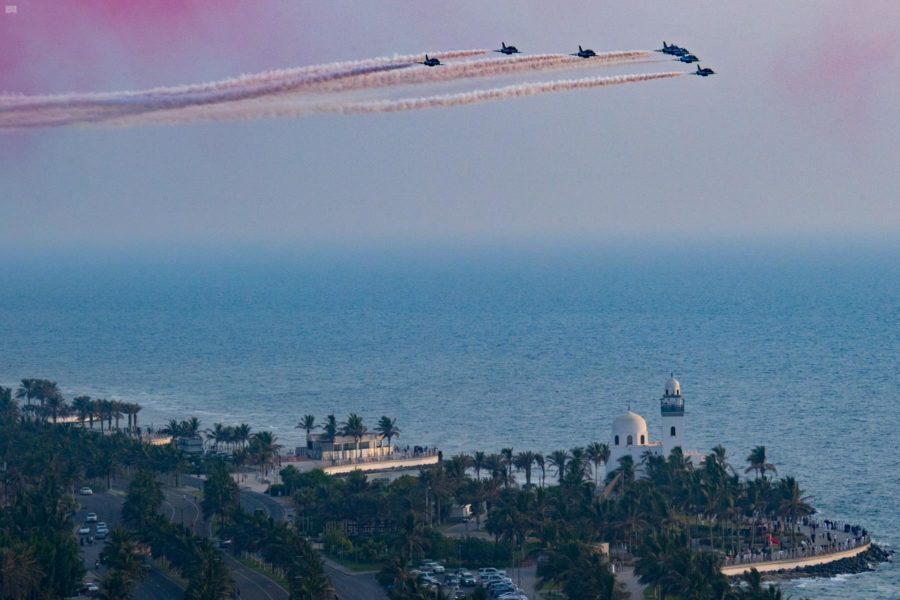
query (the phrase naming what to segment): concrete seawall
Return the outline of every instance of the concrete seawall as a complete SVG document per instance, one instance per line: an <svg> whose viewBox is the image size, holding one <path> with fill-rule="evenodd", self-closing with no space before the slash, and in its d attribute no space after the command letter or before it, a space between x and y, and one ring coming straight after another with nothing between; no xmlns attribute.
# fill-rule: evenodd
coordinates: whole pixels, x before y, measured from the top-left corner
<svg viewBox="0 0 900 600"><path fill-rule="evenodd" d="M406 469L429 465L437 464L438 460L438 455L428 455L424 456L380 461L353 463L323 467L324 472L330 475L343 474L349 473L356 470L360 470L366 472L373 472Z"/></svg>
<svg viewBox="0 0 900 600"><path fill-rule="evenodd" d="M825 564L847 558L851 558L867 551L871 546L871 541L860 546L842 551L799 558L794 558L781 560L739 564L722 567L721 572L725 575L731 577L740 575L744 572L754 568L761 573L783 570L792 570L796 568Z"/></svg>

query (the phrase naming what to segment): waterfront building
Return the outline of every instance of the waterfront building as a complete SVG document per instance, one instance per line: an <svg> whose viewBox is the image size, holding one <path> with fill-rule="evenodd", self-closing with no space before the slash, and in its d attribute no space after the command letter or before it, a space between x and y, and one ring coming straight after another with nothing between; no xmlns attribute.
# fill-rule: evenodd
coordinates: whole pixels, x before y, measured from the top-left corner
<svg viewBox="0 0 900 600"><path fill-rule="evenodd" d="M369 460L391 457L392 452L391 447L381 435L376 433L367 433L360 437L358 443L356 437L337 435L332 439L325 433L309 435L306 448L296 447L297 456L308 458L312 460L331 461L347 461L356 459Z"/></svg>

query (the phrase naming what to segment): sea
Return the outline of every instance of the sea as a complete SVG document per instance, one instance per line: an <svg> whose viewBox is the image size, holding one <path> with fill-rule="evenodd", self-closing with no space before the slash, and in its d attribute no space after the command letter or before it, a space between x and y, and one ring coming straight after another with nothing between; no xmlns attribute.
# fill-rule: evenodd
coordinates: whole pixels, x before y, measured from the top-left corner
<svg viewBox="0 0 900 600"><path fill-rule="evenodd" d="M900 547L900 243L896 240L716 240L702 243L662 238L598 244L403 244L356 248L207 248L10 252L0 258L0 384L13 385L23 377L54 378L68 398L81 394L141 403L140 424L159 427L169 420L197 416L205 429L218 422L272 430L286 449L302 444L303 432L294 427L303 415L360 413L371 429L382 414L398 419L401 444L437 447L446 454L501 449L548 451L610 440L611 420L630 408L646 417L653 437L660 425L659 400L670 373L680 379L685 400L687 447L704 452L724 444L732 466L743 472L751 447L764 445L780 476L793 474L822 516L865 525L880 544ZM900 598L900 568L886 563L873 572L836 578L787 581L783 590L794 599Z"/></svg>

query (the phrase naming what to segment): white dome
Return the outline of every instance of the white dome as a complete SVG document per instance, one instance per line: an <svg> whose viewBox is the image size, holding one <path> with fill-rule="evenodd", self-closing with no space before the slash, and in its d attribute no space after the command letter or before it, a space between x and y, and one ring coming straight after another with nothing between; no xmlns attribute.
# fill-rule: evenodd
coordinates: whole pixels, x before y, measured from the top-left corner
<svg viewBox="0 0 900 600"><path fill-rule="evenodd" d="M665 396L681 396L681 389L680 382L673 376L665 383Z"/></svg>
<svg viewBox="0 0 900 600"><path fill-rule="evenodd" d="M612 423L614 446L635 445L645 445L649 442L649 438L646 421L639 415L633 412L629 411L627 413L616 418ZM628 440L629 436L631 439L630 445Z"/></svg>

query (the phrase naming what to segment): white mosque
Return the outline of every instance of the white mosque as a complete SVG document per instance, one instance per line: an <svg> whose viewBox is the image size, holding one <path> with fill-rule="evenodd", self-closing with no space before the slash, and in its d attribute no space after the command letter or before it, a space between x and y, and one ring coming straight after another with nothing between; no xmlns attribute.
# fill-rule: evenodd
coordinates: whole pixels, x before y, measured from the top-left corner
<svg viewBox="0 0 900 600"><path fill-rule="evenodd" d="M660 406L662 422L659 441L651 440L645 419L630 410L615 419L612 425L612 439L610 445L609 469L617 468L620 457L630 455L636 465L640 463L644 454L648 452L667 457L673 448L680 446L687 456L689 454L685 446L684 427L684 400L682 395L680 382L672 375L665 385L664 393L660 401Z"/></svg>

